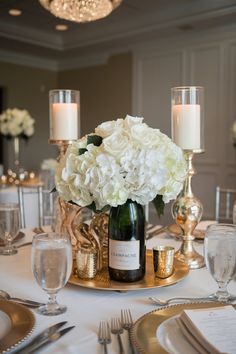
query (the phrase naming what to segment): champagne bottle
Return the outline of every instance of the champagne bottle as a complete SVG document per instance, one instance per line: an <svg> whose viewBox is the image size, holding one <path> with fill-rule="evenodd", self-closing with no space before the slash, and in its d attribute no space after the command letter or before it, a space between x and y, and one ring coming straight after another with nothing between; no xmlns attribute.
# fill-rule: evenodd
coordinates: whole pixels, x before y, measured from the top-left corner
<svg viewBox="0 0 236 354"><path fill-rule="evenodd" d="M145 241L145 217L143 208L140 204L128 199L126 203L117 207L112 207L110 211L109 224L109 274L111 279L122 282L132 282L137 281L143 278L145 274L145 262L146 258Z"/></svg>

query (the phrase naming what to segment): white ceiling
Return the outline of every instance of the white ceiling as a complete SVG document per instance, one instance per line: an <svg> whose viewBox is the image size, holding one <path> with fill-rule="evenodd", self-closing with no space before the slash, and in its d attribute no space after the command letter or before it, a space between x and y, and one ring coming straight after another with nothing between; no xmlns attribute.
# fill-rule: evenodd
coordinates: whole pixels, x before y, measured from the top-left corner
<svg viewBox="0 0 236 354"><path fill-rule="evenodd" d="M236 0L126 0L107 18L93 22L81 24L58 19L52 15L39 4L38 0L0 0L0 59L6 60L7 56L16 55L35 57L39 60L48 60L54 62L64 61L68 58L81 58L111 51L117 48L127 48L135 43L176 34L186 31L200 31L207 28L211 29L220 26L231 26L236 23ZM23 12L21 17L13 17L7 13L10 8L20 8ZM66 23L69 27L68 31L64 32L55 31L54 26L59 23Z"/></svg>

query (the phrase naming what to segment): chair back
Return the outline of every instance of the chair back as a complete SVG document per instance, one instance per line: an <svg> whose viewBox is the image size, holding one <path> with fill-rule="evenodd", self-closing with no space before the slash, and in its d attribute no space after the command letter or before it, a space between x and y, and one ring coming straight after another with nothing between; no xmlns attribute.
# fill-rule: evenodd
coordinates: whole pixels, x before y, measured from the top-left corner
<svg viewBox="0 0 236 354"><path fill-rule="evenodd" d="M19 185L17 186L18 192L18 196L20 212L21 223L21 227L23 228L28 227L27 223L26 222L26 213L29 217L31 211L35 213L36 212L38 216L37 221L36 219L37 225L31 225L34 227L42 227L43 223L44 216L43 211L43 192L42 185Z"/></svg>
<svg viewBox="0 0 236 354"><path fill-rule="evenodd" d="M236 199L236 189L222 188L219 186L216 187L215 209L215 218L217 222L221 222L232 223L233 215L233 206Z"/></svg>

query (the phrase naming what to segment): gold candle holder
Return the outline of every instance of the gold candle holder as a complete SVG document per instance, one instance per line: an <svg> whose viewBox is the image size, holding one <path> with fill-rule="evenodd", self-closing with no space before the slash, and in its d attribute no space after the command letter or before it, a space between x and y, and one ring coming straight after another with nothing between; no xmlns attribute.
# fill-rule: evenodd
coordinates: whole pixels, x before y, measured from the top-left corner
<svg viewBox="0 0 236 354"><path fill-rule="evenodd" d="M187 163L187 168L188 170L187 175L182 192L179 195L175 201L172 206L172 214L175 221L180 227L183 232L182 238L183 240L180 249L176 252L175 257L180 260L186 262L189 266L190 269L196 269L200 268L204 266L204 257L196 252L194 248L193 241L195 237L193 235L193 231L196 227L200 220L203 212L203 207L199 199L195 197L192 191L191 184L191 180L194 174L196 174L192 162L194 153L190 151L185 151L185 156Z"/></svg>

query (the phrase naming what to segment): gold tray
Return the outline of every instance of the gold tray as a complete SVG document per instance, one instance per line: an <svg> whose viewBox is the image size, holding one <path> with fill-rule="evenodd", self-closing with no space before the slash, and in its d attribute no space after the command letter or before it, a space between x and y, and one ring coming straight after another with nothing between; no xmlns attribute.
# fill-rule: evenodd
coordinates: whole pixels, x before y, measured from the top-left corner
<svg viewBox="0 0 236 354"><path fill-rule="evenodd" d="M152 251L147 251L146 256L146 273L143 279L139 281L131 283L126 283L110 280L109 275L107 270L105 270L96 275L96 277L90 280L78 278L76 274L72 274L69 280L69 283L83 287L102 290L125 291L136 290L149 289L153 288L162 287L175 284L181 280L186 277L189 271L188 265L176 259L174 261L174 270L173 274L169 277L165 279L156 278L154 277Z"/></svg>
<svg viewBox="0 0 236 354"><path fill-rule="evenodd" d="M156 335L157 330L160 325L165 321L172 317L177 316L185 309L191 309L217 307L226 305L222 303L210 302L199 302L197 303L193 303L172 305L161 308L153 311L146 314L136 321L131 331L131 340L138 353L145 354L169 354L160 344ZM236 308L236 304L232 306ZM181 352L178 354L182 354Z"/></svg>
<svg viewBox="0 0 236 354"><path fill-rule="evenodd" d="M11 329L4 337L0 338L0 353L7 351L14 348L15 346L19 344L28 337L31 333L34 327L35 323L35 318L32 312L28 309L22 305L15 303L12 301L0 300L0 311L4 312L8 316L10 320Z"/></svg>

